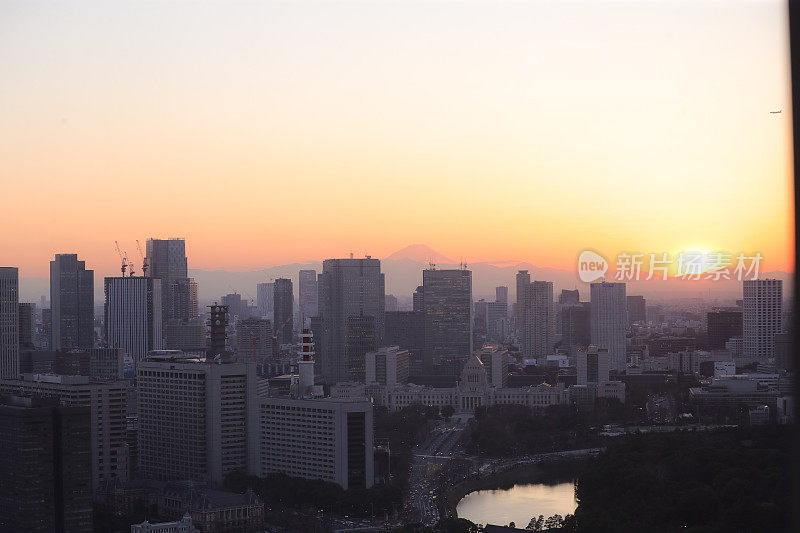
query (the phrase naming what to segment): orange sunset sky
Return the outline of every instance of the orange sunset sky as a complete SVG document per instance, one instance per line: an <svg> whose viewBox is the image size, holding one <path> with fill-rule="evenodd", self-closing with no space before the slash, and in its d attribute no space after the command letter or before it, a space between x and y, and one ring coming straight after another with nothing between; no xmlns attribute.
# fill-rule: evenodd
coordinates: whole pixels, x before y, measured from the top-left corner
<svg viewBox="0 0 800 533"><path fill-rule="evenodd" d="M761 251L764 270L793 270L791 107L786 6L778 1L616 2L373 2L114 2L50 3L6 1L0 7L0 266L19 266L21 277L45 277L54 253L77 252L99 276L117 273L116 239L134 258L136 238L185 236L191 268L240 270L354 254L383 257L410 243L425 243L446 256L477 261L520 260L547 267L573 269L578 252L589 247L611 257L623 251L676 253L682 250Z"/></svg>

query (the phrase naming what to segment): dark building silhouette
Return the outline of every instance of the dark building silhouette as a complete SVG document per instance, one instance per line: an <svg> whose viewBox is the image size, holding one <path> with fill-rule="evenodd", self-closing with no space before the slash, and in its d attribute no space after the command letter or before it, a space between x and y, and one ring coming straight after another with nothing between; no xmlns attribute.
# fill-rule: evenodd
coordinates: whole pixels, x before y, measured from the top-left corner
<svg viewBox="0 0 800 533"><path fill-rule="evenodd" d="M580 349L584 349L588 347L590 343L591 331L590 306L590 302L580 302L576 305L570 305L563 307L560 311L560 318L562 338L560 345L562 348L567 349L570 354L574 354Z"/></svg>
<svg viewBox="0 0 800 533"><path fill-rule="evenodd" d="M278 345L288 344L292 343L294 325L293 320L294 312L293 285L291 279L279 278L274 281L274 319L273 324L278 340Z"/></svg>
<svg viewBox="0 0 800 533"><path fill-rule="evenodd" d="M348 376L351 381L365 382L365 375L366 371L365 360L366 353L376 351L375 320L374 316L352 316L347 319L346 347L348 367Z"/></svg>
<svg viewBox="0 0 800 533"><path fill-rule="evenodd" d="M423 271L423 296L425 348L423 358L424 371L429 373L444 360L452 360L469 356L472 352L472 282L471 271L464 269L440 270L430 268Z"/></svg>
<svg viewBox="0 0 800 533"><path fill-rule="evenodd" d="M733 337L741 337L743 333L743 313L741 309L732 310L715 310L707 313L707 327L708 349L724 349L727 341Z"/></svg>
<svg viewBox="0 0 800 533"><path fill-rule="evenodd" d="M35 317L35 304L31 303L19 303L18 319L19 341L20 349L31 348L35 346L35 326L36 322Z"/></svg>
<svg viewBox="0 0 800 533"><path fill-rule="evenodd" d="M559 297L558 303L564 305L576 305L580 303L579 291L577 289L573 290L562 290Z"/></svg>
<svg viewBox="0 0 800 533"><path fill-rule="evenodd" d="M85 261L79 261L76 254L57 254L54 260L50 262L50 271L51 327L51 350L68 350L76 348L91 348L94 344L94 271L85 269Z"/></svg>
<svg viewBox="0 0 800 533"><path fill-rule="evenodd" d="M299 313L300 319L303 323L302 326L305 327L310 323L310 318L318 314L318 289L317 272L314 270L300 270L298 279L299 283L298 287L299 295Z"/></svg>
<svg viewBox="0 0 800 533"><path fill-rule="evenodd" d="M0 470L4 474L0 487L0 531L61 533L93 531L92 512L92 480L90 407L62 407L56 398L25 398L6 396L0 398Z"/></svg>
<svg viewBox="0 0 800 533"><path fill-rule="evenodd" d="M627 314L627 319L628 325L638 322L647 322L646 301L643 296L635 295L626 296Z"/></svg>

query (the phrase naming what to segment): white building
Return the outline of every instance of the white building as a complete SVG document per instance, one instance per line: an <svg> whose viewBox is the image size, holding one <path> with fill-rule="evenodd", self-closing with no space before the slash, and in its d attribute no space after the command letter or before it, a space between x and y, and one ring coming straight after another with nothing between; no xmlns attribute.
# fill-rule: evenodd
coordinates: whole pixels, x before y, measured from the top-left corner
<svg viewBox="0 0 800 533"><path fill-rule="evenodd" d="M590 319L590 329L591 343L601 348L608 348L611 360L611 369L619 371L625 370L626 364L626 346L625 327L627 314L626 285L622 283L597 282L591 284Z"/></svg>
<svg viewBox="0 0 800 533"><path fill-rule="evenodd" d="M488 345L483 347L480 353L480 359L484 365L488 370L489 384L499 388L505 387L507 383L508 373L508 350L494 345Z"/></svg>
<svg viewBox="0 0 800 533"><path fill-rule="evenodd" d="M382 347L373 352L368 352L365 356L366 377L365 383L380 383L384 385L391 386L398 384L406 383L409 375L409 364L410 355L408 350L400 349L398 346Z"/></svg>
<svg viewBox="0 0 800 533"><path fill-rule="evenodd" d="M100 483L106 480L114 480L127 481L129 476L128 447L125 439L127 431L126 418L127 411L126 398L126 384L122 381L98 381L85 376L66 376L47 374L23 374L20 379L0 379L0 394L13 394L21 396L39 395L59 398L62 403L69 406L89 407L91 414L91 437L93 486L96 490Z"/></svg>
<svg viewBox="0 0 800 533"><path fill-rule="evenodd" d="M783 297L782 288L782 280L772 279L759 279L757 280L744 280L743 285L743 355L765 359L775 357L774 336L782 332L782 301Z"/></svg>
<svg viewBox="0 0 800 533"><path fill-rule="evenodd" d="M17 378L19 370L19 338L18 271L17 267L0 267L0 378Z"/></svg>
<svg viewBox="0 0 800 533"><path fill-rule="evenodd" d="M105 327L107 346L114 348L119 348L136 362L143 361L149 351L163 349L162 326L161 279L149 277L132 277L105 277Z"/></svg>
<svg viewBox="0 0 800 533"><path fill-rule="evenodd" d="M365 400L347 400L331 398L310 399L280 398L260 398L260 445L258 475L263 477L272 473L284 473L291 476L335 482L344 488L370 488L374 481L373 444L373 421L372 404Z"/></svg>
<svg viewBox="0 0 800 533"><path fill-rule="evenodd" d="M137 383L139 399L139 468L142 476L165 481L193 480L219 486L227 473L238 470L249 472L256 472L258 460L258 387L255 364L208 362L201 358L189 357L178 351L154 352L144 361L137 365Z"/></svg>

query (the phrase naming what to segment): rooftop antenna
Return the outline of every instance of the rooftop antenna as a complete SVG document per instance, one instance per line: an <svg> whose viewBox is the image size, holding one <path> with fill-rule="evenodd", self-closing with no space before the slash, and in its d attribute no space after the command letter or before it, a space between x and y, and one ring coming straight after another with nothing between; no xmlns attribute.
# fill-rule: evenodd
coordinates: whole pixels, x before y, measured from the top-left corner
<svg viewBox="0 0 800 533"><path fill-rule="evenodd" d="M143 253L138 239L137 238L136 242L139 253L142 260L142 276L145 277L147 272L148 264L146 256Z"/></svg>
<svg viewBox="0 0 800 533"><path fill-rule="evenodd" d="M122 277L125 277L125 273L128 265L127 264L127 257L123 255L122 251L121 251L117 241L115 239L115 246L121 261L121 267Z"/></svg>

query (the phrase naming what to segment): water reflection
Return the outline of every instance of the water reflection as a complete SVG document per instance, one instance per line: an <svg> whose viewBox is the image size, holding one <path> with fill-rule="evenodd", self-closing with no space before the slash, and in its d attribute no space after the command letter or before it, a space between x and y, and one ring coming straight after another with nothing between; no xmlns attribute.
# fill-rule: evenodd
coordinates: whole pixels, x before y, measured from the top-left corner
<svg viewBox="0 0 800 533"><path fill-rule="evenodd" d="M526 527L531 518L543 515L545 519L555 514L563 516L574 512L577 506L575 498L573 482L552 485L538 484L524 484L516 485L509 489L476 491L465 496L457 505L457 513L460 518L465 518L477 524L507 525L513 521L518 528Z"/></svg>

